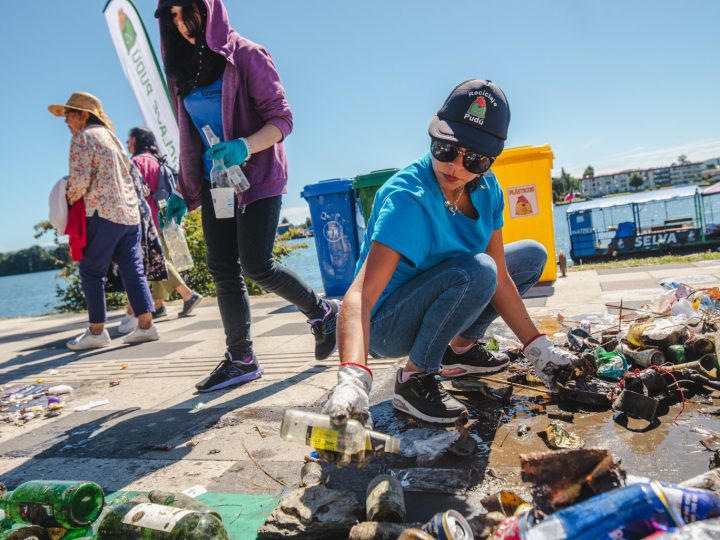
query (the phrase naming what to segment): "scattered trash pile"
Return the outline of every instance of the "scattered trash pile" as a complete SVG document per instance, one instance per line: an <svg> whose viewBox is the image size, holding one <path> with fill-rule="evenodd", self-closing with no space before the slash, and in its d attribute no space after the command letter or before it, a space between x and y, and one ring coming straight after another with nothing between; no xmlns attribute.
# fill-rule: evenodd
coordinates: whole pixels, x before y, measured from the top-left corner
<svg viewBox="0 0 720 540"><path fill-rule="evenodd" d="M627 474L605 449L581 449L526 454L520 456L522 480L533 483L533 500L532 504L511 492L502 493L496 496L507 502L498 509L480 516L471 522L481 521L487 526L477 537L498 540L557 540L570 539L583 540L612 539L692 539L720 537L720 469L715 469L677 485Z"/></svg>
<svg viewBox="0 0 720 540"><path fill-rule="evenodd" d="M156 491L130 498L121 496L106 505L102 487L92 482L64 481L31 481L22 484L12 491L0 491L0 507L4 515L0 524L0 539L27 540L73 539L102 540L163 539L186 540L228 540L229 536L223 524L220 514L210 507L183 493Z"/></svg>
<svg viewBox="0 0 720 540"><path fill-rule="evenodd" d="M597 316L593 315L574 321L566 320L560 313L554 326L548 325L555 345L566 347L579 357L578 364L558 375L558 400L599 408L613 408L617 413L614 420L629 429L640 431L651 428L659 422L658 418L668 413L670 405L681 404L680 415L686 401L693 398L710 400L720 396L719 364L717 351L720 347L720 288L694 289L685 284L676 282L661 282L662 291L652 304L637 308L607 306L619 310L616 315ZM494 340L498 349L518 354L511 341L497 336ZM511 378L507 382L521 382L518 377L534 379L528 366ZM641 420L648 423L641 427L631 420Z"/></svg>
<svg viewBox="0 0 720 540"><path fill-rule="evenodd" d="M73 388L68 385L58 385L49 387L38 382L15 387L7 385L0 395L0 417L3 421L17 425L22 425L36 418L43 417L48 418L57 416L61 414L66 402L73 393Z"/></svg>

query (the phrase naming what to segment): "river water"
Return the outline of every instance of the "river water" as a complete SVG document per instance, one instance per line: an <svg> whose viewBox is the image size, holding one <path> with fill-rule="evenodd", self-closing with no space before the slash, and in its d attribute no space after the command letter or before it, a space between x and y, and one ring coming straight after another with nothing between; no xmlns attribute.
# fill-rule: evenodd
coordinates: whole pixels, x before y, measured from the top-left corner
<svg viewBox="0 0 720 540"><path fill-rule="evenodd" d="M62 285L62 280L56 279L57 271L49 271L30 274L0 277L0 318L40 315L55 312L55 285ZM323 287L317 257L317 253L314 238L291 240L290 245L307 244L306 248L297 250L284 260L285 264L297 272L313 289L321 291ZM649 205L641 210L641 218L644 223L661 222L668 217L687 216L695 215L692 199L671 201L666 210L664 205ZM562 250L569 256L569 238L566 214L574 205L554 206L553 218L557 251ZM709 197L714 206L705 210L709 222L720 222L720 197ZM622 214L623 210L613 210L610 216L616 222L627 218ZM619 204L623 201L623 196L615 198Z"/></svg>

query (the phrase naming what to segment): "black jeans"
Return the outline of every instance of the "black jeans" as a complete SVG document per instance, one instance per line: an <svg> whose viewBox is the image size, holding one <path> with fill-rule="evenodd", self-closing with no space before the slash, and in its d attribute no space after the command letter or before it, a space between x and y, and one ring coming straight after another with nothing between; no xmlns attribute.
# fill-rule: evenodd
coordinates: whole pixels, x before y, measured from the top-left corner
<svg viewBox="0 0 720 540"><path fill-rule="evenodd" d="M243 276L246 276L267 291L275 293L297 306L300 311L310 318L322 317L324 313L323 301L295 272L277 263L272 255L282 201L280 196L260 200L246 206L243 213L236 206L234 218L216 219L209 187L203 191L201 212L204 236L207 247L207 264L214 281L220 313L226 337L226 347L235 359L252 354L251 323L249 297Z"/></svg>

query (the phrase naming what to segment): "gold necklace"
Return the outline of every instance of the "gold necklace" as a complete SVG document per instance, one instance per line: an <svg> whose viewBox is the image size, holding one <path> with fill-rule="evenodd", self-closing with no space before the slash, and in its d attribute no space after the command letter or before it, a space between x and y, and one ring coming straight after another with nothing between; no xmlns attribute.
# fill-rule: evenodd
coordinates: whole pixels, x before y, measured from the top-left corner
<svg viewBox="0 0 720 540"><path fill-rule="evenodd" d="M440 190L443 194L445 207L449 210L452 215L456 215L458 211L458 203L464 191L464 187L459 190L459 193L454 202L450 202L445 195L444 191Z"/></svg>

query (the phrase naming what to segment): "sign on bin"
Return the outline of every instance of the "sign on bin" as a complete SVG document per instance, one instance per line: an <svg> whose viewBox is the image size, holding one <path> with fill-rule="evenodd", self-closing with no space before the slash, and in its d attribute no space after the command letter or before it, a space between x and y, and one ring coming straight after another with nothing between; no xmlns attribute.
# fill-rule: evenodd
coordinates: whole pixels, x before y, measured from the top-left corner
<svg viewBox="0 0 720 540"><path fill-rule="evenodd" d="M308 201L315 235L318 260L325 293L329 296L342 296L352 282L359 251L359 245L356 232L355 207L355 199L350 179L332 179L305 186L301 196Z"/></svg>

